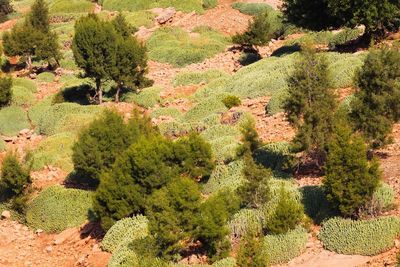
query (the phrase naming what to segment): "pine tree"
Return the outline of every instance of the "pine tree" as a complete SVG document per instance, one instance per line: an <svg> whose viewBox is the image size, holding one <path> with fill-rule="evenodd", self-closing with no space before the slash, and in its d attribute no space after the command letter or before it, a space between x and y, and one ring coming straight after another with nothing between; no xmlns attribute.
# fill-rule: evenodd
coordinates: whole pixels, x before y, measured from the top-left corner
<svg viewBox="0 0 400 267"><path fill-rule="evenodd" d="M0 80L0 108L5 106L9 104L11 102L12 96L12 78L10 77L1 77Z"/></svg>
<svg viewBox="0 0 400 267"><path fill-rule="evenodd" d="M29 170L23 167L18 159L15 155L11 154L7 154L3 161L1 170L0 187L0 195L6 199L6 200L15 197L21 196L27 186L31 183L31 179L30 175Z"/></svg>
<svg viewBox="0 0 400 267"><path fill-rule="evenodd" d="M289 94L284 104L284 107L288 121L298 130L293 142L294 149L298 151L305 151L307 155L315 155L317 160L317 164L323 163L325 156L326 143L332 131L332 120L336 107L336 101L334 93L331 87L330 75L328 71L328 65L324 56L318 54L310 48L304 47L300 59L296 65L292 75L288 81L289 88L288 92Z"/></svg>
<svg viewBox="0 0 400 267"><path fill-rule="evenodd" d="M335 130L332 139L329 143L329 150L325 167L326 175L323 181L323 185L328 199L332 204L344 216L356 216L360 208L370 200L380 180L380 174L378 162L375 160L368 162L367 157L367 151L363 139L359 136L352 133L346 120L339 120L335 125Z"/></svg>
<svg viewBox="0 0 400 267"><path fill-rule="evenodd" d="M245 182L237 190L243 206L251 208L258 208L267 202L270 198L270 188L269 184L272 174L270 170L254 162L253 158L249 155L245 155L245 166L243 172L245 178Z"/></svg>
<svg viewBox="0 0 400 267"><path fill-rule="evenodd" d="M266 267L270 266L268 254L266 252L261 238L256 235L256 231L249 229L246 233L245 237L241 240L237 258L237 262L238 266L243 267Z"/></svg>
<svg viewBox="0 0 400 267"><path fill-rule="evenodd" d="M396 48L385 48L381 50L374 50L369 53L365 61L364 65L358 73L356 77L356 81L358 89L355 95L355 99L351 102L351 119L358 131L359 129L372 147L379 147L387 144L390 140L389 136L392 129L393 123L398 122L400 118L400 104L398 100L400 97L400 86L399 82L400 72L400 51Z"/></svg>
<svg viewBox="0 0 400 267"><path fill-rule="evenodd" d="M272 234L283 234L289 231L294 229L303 221L304 217L304 211L303 206L292 197L288 197L288 193L282 185L279 192L279 201L276 208L274 213L271 218L269 218L266 225L266 229L267 233Z"/></svg>
<svg viewBox="0 0 400 267"><path fill-rule="evenodd" d="M75 34L72 43L72 49L75 61L78 67L84 70L84 74L85 76L94 80L96 87L96 95L100 104L103 102L103 90L102 85L105 80L111 79L112 70L116 64L116 54L118 35L111 23L102 21L94 14L89 14L88 16L82 17L75 23Z"/></svg>
<svg viewBox="0 0 400 267"><path fill-rule="evenodd" d="M251 118L250 118L246 120L240 125L240 131L242 135L241 139L242 145L239 147L237 152L238 156L242 156L249 153L252 153L258 148L262 145L262 143L257 132L255 120Z"/></svg>
<svg viewBox="0 0 400 267"><path fill-rule="evenodd" d="M42 32L46 33L50 32L49 15L48 7L44 0L35 0L34 4L32 5L30 13L27 16L26 23L30 25L35 29Z"/></svg>
<svg viewBox="0 0 400 267"><path fill-rule="evenodd" d="M124 39L128 39L130 36L131 38L134 31L134 30L127 22L124 16L119 12L117 16L112 20L112 23L114 27L118 34L122 36Z"/></svg>

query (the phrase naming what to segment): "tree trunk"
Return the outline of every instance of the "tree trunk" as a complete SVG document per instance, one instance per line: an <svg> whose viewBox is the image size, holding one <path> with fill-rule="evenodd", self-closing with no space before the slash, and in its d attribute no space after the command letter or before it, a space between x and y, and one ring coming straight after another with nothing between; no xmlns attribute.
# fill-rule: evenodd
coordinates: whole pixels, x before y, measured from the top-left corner
<svg viewBox="0 0 400 267"><path fill-rule="evenodd" d="M32 70L32 59L31 55L27 55L27 59L26 62L29 72L33 71Z"/></svg>
<svg viewBox="0 0 400 267"><path fill-rule="evenodd" d="M103 100L102 99L102 94L101 81L100 79L96 79L96 89L98 96L99 100L99 104L102 104Z"/></svg>
<svg viewBox="0 0 400 267"><path fill-rule="evenodd" d="M119 103L119 98L121 89L121 85L119 84L117 87L117 89L115 97L115 102L118 103Z"/></svg>

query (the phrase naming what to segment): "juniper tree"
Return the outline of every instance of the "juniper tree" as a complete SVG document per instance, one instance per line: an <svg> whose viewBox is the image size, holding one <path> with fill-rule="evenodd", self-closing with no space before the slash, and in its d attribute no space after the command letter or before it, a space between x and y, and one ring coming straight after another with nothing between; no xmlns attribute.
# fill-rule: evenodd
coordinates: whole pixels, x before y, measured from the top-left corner
<svg viewBox="0 0 400 267"><path fill-rule="evenodd" d="M255 230L249 229L246 233L244 238L241 240L240 244L237 258L237 262L238 266L243 267L266 267L270 266L269 262L269 258L264 247L263 241L262 237L258 237Z"/></svg>
<svg viewBox="0 0 400 267"><path fill-rule="evenodd" d="M371 51L368 55L363 66L356 76L357 91L355 95L355 99L351 102L351 119L357 130L361 131L368 142L373 147L379 147L387 144L390 140L390 135L393 124L400 120L400 104L398 100L400 99L400 51L396 48L383 48L385 49Z"/></svg>
<svg viewBox="0 0 400 267"><path fill-rule="evenodd" d="M335 123L334 133L329 143L328 148L327 162L325 167L326 175L323 181L323 186L327 196L328 201L344 216L357 216L359 209L365 205L371 198L379 182L380 178L379 164L375 159L368 163L367 154L367 150L363 140L358 134L353 134L346 120L342 119Z"/></svg>
<svg viewBox="0 0 400 267"><path fill-rule="evenodd" d="M72 43L72 49L75 61L78 67L84 71L84 76L94 80L96 88L95 88L99 103L101 104L103 100L103 90L102 86L103 82L112 78L111 75L116 62L116 55L118 36L112 24L101 20L94 14L90 14L77 20L75 24L75 34Z"/></svg>
<svg viewBox="0 0 400 267"><path fill-rule="evenodd" d="M9 104L11 102L12 96L12 78L10 77L1 77L0 80L0 108L5 106Z"/></svg>
<svg viewBox="0 0 400 267"><path fill-rule="evenodd" d="M322 163L325 156L326 144L332 132L332 120L336 107L336 101L334 93L331 87L330 75L328 69L328 65L325 57L316 53L314 50L305 47L302 52L301 57L295 66L295 70L288 80L288 96L284 104L287 119L297 130L296 136L292 142L296 151L305 151L307 155L316 157L318 164Z"/></svg>

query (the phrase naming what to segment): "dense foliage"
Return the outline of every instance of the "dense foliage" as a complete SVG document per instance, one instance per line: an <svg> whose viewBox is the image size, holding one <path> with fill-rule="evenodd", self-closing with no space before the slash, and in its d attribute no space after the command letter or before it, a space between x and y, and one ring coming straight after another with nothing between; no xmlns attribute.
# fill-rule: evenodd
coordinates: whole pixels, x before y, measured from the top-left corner
<svg viewBox="0 0 400 267"><path fill-rule="evenodd" d="M379 166L377 160L368 163L366 147L363 139L359 136L352 134L345 121L336 123L333 137L329 144L329 151L325 168L326 172L326 176L323 181L325 191L327 195L327 199L331 202L333 206L339 210L342 215L347 216L355 216L361 207L370 200L375 190L379 183L380 175Z"/></svg>
<svg viewBox="0 0 400 267"><path fill-rule="evenodd" d="M24 167L18 159L16 155L11 154L7 154L3 160L1 168L0 185L0 195L1 193L0 201L20 196L24 193L25 189L30 185L32 181L30 175L29 170Z"/></svg>
<svg viewBox="0 0 400 267"><path fill-rule="evenodd" d="M400 118L400 107L397 100L400 96L400 88L398 83L400 75L400 53L397 48L385 48L380 50L374 50L369 53L363 66L356 76L357 85L358 89L351 103L351 117L355 127L363 133L365 137L373 147L378 147L384 145L390 141L390 134L392 129L393 123L397 122Z"/></svg>
<svg viewBox="0 0 400 267"><path fill-rule="evenodd" d="M0 108L6 106L11 102L12 96L12 88L13 82L11 77L1 77L0 80Z"/></svg>
<svg viewBox="0 0 400 267"><path fill-rule="evenodd" d="M263 248L263 244L259 237L256 236L255 232L249 231L243 239L241 240L237 258L238 258L237 262L239 266L244 267L269 267L269 262L268 254Z"/></svg>

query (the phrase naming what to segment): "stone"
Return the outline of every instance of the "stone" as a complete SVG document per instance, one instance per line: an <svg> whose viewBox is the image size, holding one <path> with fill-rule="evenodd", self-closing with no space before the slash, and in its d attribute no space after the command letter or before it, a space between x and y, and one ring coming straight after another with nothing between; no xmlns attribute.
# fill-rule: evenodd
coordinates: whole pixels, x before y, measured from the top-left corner
<svg viewBox="0 0 400 267"><path fill-rule="evenodd" d="M1 218L3 219L7 219L11 218L11 212L7 210L4 210L1 214Z"/></svg>
<svg viewBox="0 0 400 267"><path fill-rule="evenodd" d="M175 8L168 8L164 10L163 10L157 18L156 16L156 21L161 25L166 23L172 21L173 17L175 16L176 12Z"/></svg>
<svg viewBox="0 0 400 267"><path fill-rule="evenodd" d="M43 230L42 229L38 229L34 232L37 234L43 233Z"/></svg>
<svg viewBox="0 0 400 267"><path fill-rule="evenodd" d="M22 136L30 134L31 130L30 132L30 129L24 128L26 129L22 129L19 133L20 136Z"/></svg>
<svg viewBox="0 0 400 267"><path fill-rule="evenodd" d="M53 247L51 246L47 246L46 249L45 249L47 253L51 253L53 251Z"/></svg>

